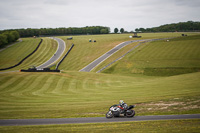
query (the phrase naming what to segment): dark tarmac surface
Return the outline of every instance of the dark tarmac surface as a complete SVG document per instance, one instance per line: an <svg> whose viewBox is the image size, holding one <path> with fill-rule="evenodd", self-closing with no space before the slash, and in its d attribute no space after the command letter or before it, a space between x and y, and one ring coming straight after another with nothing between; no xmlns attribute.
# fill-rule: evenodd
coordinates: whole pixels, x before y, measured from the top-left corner
<svg viewBox="0 0 200 133"><path fill-rule="evenodd" d="M137 121L145 121L162 120L168 120L185 119L200 119L200 114L188 114L186 115L164 115L146 116L136 116L132 118L121 117L115 118L109 118L109 119L105 117L101 117L83 118L63 118L45 119L16 119L0 120L0 126L14 126L31 125L41 125L58 124L70 124L87 123L99 123L116 122L120 122Z"/></svg>

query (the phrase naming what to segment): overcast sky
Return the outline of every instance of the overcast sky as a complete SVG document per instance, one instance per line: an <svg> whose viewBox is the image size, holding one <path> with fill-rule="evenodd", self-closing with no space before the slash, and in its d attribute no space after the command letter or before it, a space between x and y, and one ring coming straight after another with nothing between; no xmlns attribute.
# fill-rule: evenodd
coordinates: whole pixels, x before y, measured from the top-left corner
<svg viewBox="0 0 200 133"><path fill-rule="evenodd" d="M127 31L131 31L141 27L145 28L149 28L171 23L183 22L192 20L193 21L200 21L200 0L0 0L0 30L6 29L27 28L44 28L73 27L96 26L106 26L110 27L112 32L115 27L119 28L123 28Z"/></svg>

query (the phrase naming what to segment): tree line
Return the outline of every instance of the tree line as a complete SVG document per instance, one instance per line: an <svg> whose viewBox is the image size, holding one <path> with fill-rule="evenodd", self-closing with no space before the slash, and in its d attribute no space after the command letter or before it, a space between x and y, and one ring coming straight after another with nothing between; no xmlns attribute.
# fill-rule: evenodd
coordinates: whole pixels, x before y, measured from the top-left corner
<svg viewBox="0 0 200 133"><path fill-rule="evenodd" d="M1 32L0 37L0 47L3 47L13 42L14 42L19 39L20 35L19 34L17 31L3 31L5 32Z"/></svg>
<svg viewBox="0 0 200 133"><path fill-rule="evenodd" d="M31 37L35 36L48 35L46 36L51 35L49 36L54 35L72 35L89 34L106 34L110 33L110 29L109 27L97 26L90 26L85 27L71 27L67 28L63 27L59 28L44 28L36 29L32 28L22 29L15 29L18 33L19 31L20 37Z"/></svg>
<svg viewBox="0 0 200 133"><path fill-rule="evenodd" d="M135 32L191 32L200 31L200 22L189 21L187 22L183 22L168 24L162 25L158 27L148 28L144 29L146 28L137 28L136 27Z"/></svg>

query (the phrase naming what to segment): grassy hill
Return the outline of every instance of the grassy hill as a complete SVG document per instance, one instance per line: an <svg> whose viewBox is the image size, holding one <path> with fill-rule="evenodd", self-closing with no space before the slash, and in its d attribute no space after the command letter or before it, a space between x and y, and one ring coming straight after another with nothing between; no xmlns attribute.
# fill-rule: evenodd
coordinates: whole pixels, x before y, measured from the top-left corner
<svg viewBox="0 0 200 133"><path fill-rule="evenodd" d="M38 37L37 39L31 38L24 38L23 37L22 42L19 43L7 48L4 50L0 52L0 68L4 68L15 65L16 64L19 62L29 54L36 48L40 41L40 40Z"/></svg>
<svg viewBox="0 0 200 133"><path fill-rule="evenodd" d="M103 54L115 46L122 42L132 40L136 40L156 38L176 37L181 35L181 33L161 33L163 34L157 33L146 33L142 34L139 34L143 37L141 38L129 38L130 35L133 35L131 34L119 34L99 35L89 35L77 36L73 36L72 35L73 39L72 41L66 41L67 37L58 37L62 39L68 44L74 43L76 45L75 46L72 51L68 56L63 62L59 68L59 69L64 70L74 71L78 71ZM92 42L89 42L89 38L90 39L98 41L96 43ZM121 51L125 51L120 53L122 53L126 52L128 50L126 49ZM192 32L190 35L193 34ZM120 55L118 54L117 54L118 56Z"/></svg>
<svg viewBox="0 0 200 133"><path fill-rule="evenodd" d="M22 38L22 42L21 42L10 47L0 52L0 68L4 68L15 65L16 64L21 61L21 60L32 52L38 45L40 41L40 38ZM14 68L7 70L7 71L23 69L26 69L32 66L37 66L44 63L46 61L54 54L57 49L57 42L49 38L43 38L43 41L39 48L33 55L28 58L20 65Z"/></svg>
<svg viewBox="0 0 200 133"><path fill-rule="evenodd" d="M78 72L68 72L66 73L13 73L1 74L0 81L0 119L27 118L48 118L71 117L83 117L104 116L110 105L117 103L121 99L125 100L128 104L134 104L138 105L136 109L137 115L169 114L194 113L199 113L199 93L200 83L199 85L200 72L176 76L165 77L137 76L134 77L109 74L102 74ZM165 109L164 110L162 105L167 105ZM152 110L148 110L148 108L153 108ZM187 106L189 108L183 108ZM157 105L161 104L161 106Z"/></svg>
<svg viewBox="0 0 200 133"><path fill-rule="evenodd" d="M75 46L72 51L63 62L59 68L59 69L63 70L72 71L78 71L103 54L118 44L125 41L134 40L148 39L157 38L177 37L180 37L182 33L141 33L142 38L129 38L130 35L133 35L131 34L119 34L99 35L91 35L75 36L71 36L74 38L71 41L67 40L67 37L58 37L64 40L69 47L74 42ZM133 43L124 48L118 52L113 56L112 56L107 60L101 64L98 68L94 70L94 72L98 71L102 67L114 59L115 59L126 52L131 48L136 45L137 45L137 43ZM93 43L89 42L89 38L90 39L98 41L96 43L92 42ZM193 35L198 33L188 33L188 35Z"/></svg>
<svg viewBox="0 0 200 133"><path fill-rule="evenodd" d="M180 37L180 38L171 39L168 41L165 40L152 42L146 44L139 47L124 58L118 62L109 67L108 69L103 72L108 73L110 73L115 74L113 73L122 74L129 74L127 75L134 74L143 74L153 76L168 76L187 73L194 72L196 72L200 70L200 53L199 55L200 49L200 35L195 35L197 36Z"/></svg>

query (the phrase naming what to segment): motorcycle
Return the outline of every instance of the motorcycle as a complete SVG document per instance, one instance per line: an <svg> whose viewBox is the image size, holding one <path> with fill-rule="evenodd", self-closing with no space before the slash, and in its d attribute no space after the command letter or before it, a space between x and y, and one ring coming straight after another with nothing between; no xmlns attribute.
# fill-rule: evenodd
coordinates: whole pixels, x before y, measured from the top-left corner
<svg viewBox="0 0 200 133"><path fill-rule="evenodd" d="M123 109L120 105L112 105L109 109L109 110L106 114L106 118L119 117L121 115L123 115L127 117L133 117L135 115L135 111L131 109L137 106L133 105L130 105L127 109Z"/></svg>

